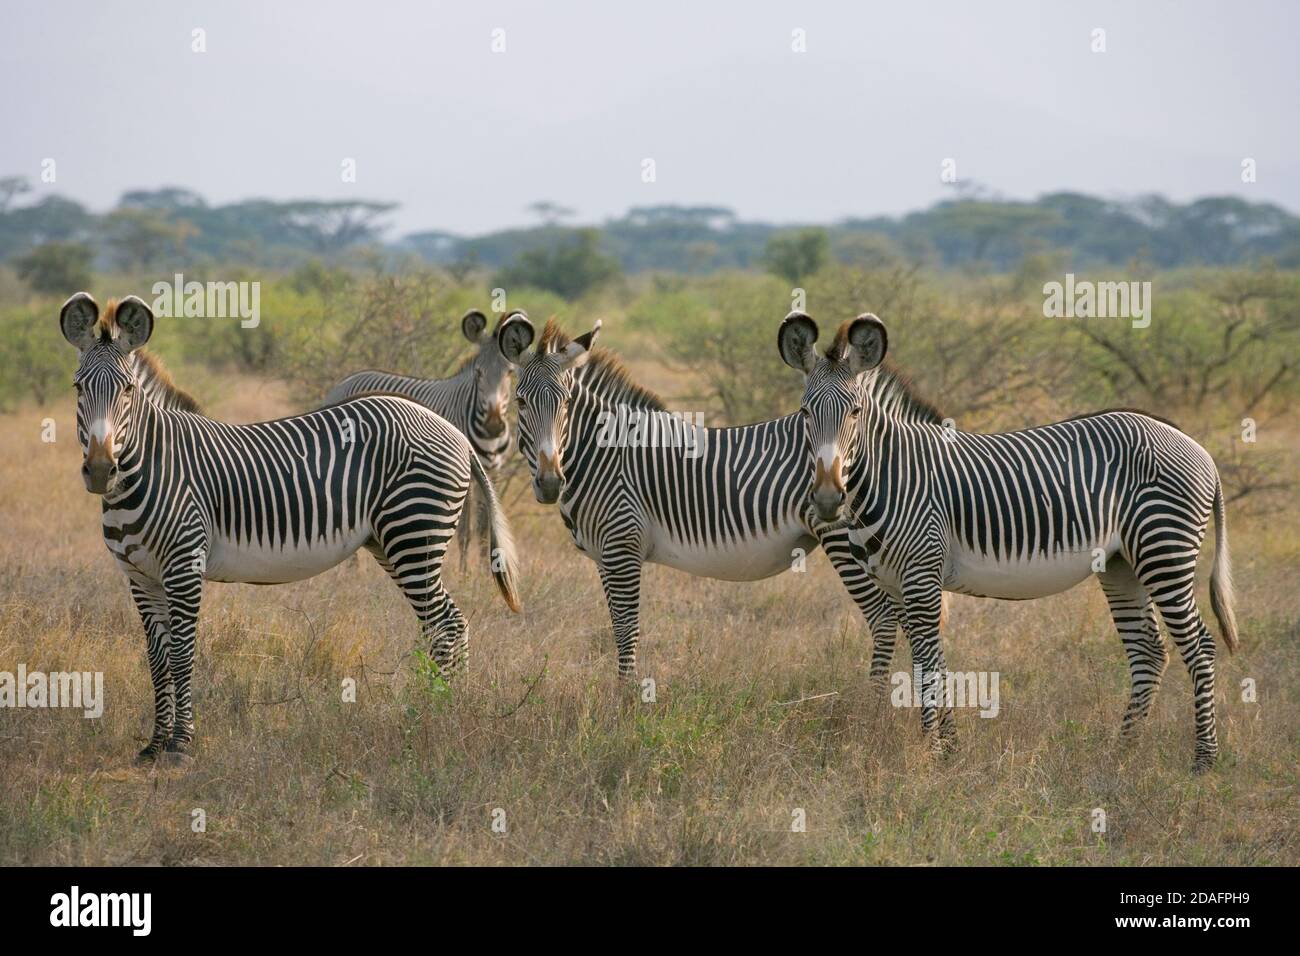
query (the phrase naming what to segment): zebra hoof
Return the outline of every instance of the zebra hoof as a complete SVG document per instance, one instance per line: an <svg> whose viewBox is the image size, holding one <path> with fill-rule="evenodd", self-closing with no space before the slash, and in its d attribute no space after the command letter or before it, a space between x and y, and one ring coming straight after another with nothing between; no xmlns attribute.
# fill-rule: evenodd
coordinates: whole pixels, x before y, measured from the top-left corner
<svg viewBox="0 0 1300 956"><path fill-rule="evenodd" d="M187 741L173 740L168 741L158 759L160 765L171 767L185 766L193 763L194 759L190 752L191 743Z"/></svg>
<svg viewBox="0 0 1300 956"><path fill-rule="evenodd" d="M955 737L951 735L947 736L937 735L929 741L929 750L934 756L942 760L949 760L957 754L959 749Z"/></svg>
<svg viewBox="0 0 1300 956"><path fill-rule="evenodd" d="M1198 776L1204 775L1214 769L1217 761L1217 754L1203 755L1198 754L1193 765L1192 771L1193 775Z"/></svg>
<svg viewBox="0 0 1300 956"><path fill-rule="evenodd" d="M135 761L137 765L146 766L154 764L161 750L161 745L156 745L152 744L139 751Z"/></svg>

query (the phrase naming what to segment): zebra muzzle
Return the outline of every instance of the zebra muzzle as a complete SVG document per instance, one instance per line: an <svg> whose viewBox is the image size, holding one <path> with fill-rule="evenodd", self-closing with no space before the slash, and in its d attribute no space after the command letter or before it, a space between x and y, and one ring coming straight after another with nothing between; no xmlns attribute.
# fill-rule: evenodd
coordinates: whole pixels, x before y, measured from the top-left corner
<svg viewBox="0 0 1300 956"><path fill-rule="evenodd" d="M537 473L533 483L535 496L539 503L551 504L557 501L563 486L564 478L556 458L539 453Z"/></svg>
<svg viewBox="0 0 1300 956"><path fill-rule="evenodd" d="M486 436L490 438L499 438L506 430L506 416L505 409L499 404L491 407L485 417L483 426Z"/></svg>
<svg viewBox="0 0 1300 956"><path fill-rule="evenodd" d="M94 494L104 494L109 491L118 474L118 467L111 451L111 436L101 443L93 434L90 438L86 457L82 467L82 475L87 491Z"/></svg>
<svg viewBox="0 0 1300 956"><path fill-rule="evenodd" d="M816 461L816 471L811 498L819 518L824 521L836 520L846 497L846 491L842 474L842 458L836 454L828 468L819 456Z"/></svg>

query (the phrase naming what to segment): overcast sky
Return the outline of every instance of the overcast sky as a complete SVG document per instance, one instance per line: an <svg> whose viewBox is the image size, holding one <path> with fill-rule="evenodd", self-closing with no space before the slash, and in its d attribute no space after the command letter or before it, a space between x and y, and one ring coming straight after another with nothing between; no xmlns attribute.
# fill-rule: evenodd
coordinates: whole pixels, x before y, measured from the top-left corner
<svg viewBox="0 0 1300 956"><path fill-rule="evenodd" d="M1292 2L845 2L724 0L466 2L321 0L312 3L51 1L5 5L0 45L0 175L27 174L38 192L55 191L103 210L127 190L177 184L219 203L246 198L374 198L401 202L391 235L422 229L475 233L531 221L525 206L543 198L574 207L580 221L597 222L637 204L726 204L744 218L796 223L905 212L953 194L940 178L943 160L955 159L957 177L1019 199L1062 188L1118 197L1154 191L1178 200L1229 193L1300 209L1300 3ZM56 159L56 183L38 182L45 158ZM1242 159L1257 163L1257 183L1242 183ZM343 159L356 159L356 183L342 182ZM205 31L206 53L191 51L198 28ZM1104 29L1105 53L1092 52L1096 28ZM654 160L655 182L642 181L645 159ZM807 52L794 52L795 30L804 31ZM492 52L497 29L504 31L505 52Z"/></svg>

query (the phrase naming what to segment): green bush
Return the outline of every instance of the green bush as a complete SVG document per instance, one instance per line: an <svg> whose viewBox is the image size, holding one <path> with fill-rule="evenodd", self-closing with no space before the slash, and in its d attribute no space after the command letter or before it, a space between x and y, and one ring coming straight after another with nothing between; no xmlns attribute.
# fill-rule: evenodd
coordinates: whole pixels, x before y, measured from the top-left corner
<svg viewBox="0 0 1300 956"><path fill-rule="evenodd" d="M792 284L798 284L807 277L816 273L825 265L829 258L830 242L825 230L817 228L808 228L793 233L776 235L767 241L761 261L766 270Z"/></svg>
<svg viewBox="0 0 1300 956"><path fill-rule="evenodd" d="M11 307L0 312L0 366L4 371L0 378L0 407L7 410L25 401L45 404L65 389L70 397L72 376L75 365L75 353L63 338L57 327L57 304L52 309L35 306Z"/></svg>
<svg viewBox="0 0 1300 956"><path fill-rule="evenodd" d="M780 322L790 309L790 293L784 283L772 277L735 273L721 273L678 284L661 285L631 305L628 317L631 328L649 334L669 363L692 371L702 390L697 397L712 403L723 420L718 424L740 424L774 417L794 411L800 389L799 376L781 362L776 346L776 332Z"/></svg>
<svg viewBox="0 0 1300 956"><path fill-rule="evenodd" d="M35 291L44 294L68 296L89 286L92 281L92 269L93 251L89 246L75 242L49 242L34 248L15 262L16 273Z"/></svg>
<svg viewBox="0 0 1300 956"><path fill-rule="evenodd" d="M618 276L621 271L618 261L599 250L600 233L593 229L581 229L571 234L568 238L547 246L528 250L520 254L513 264L500 271L493 281L496 286L509 290L518 287L528 287L549 291L568 299L575 299Z"/></svg>

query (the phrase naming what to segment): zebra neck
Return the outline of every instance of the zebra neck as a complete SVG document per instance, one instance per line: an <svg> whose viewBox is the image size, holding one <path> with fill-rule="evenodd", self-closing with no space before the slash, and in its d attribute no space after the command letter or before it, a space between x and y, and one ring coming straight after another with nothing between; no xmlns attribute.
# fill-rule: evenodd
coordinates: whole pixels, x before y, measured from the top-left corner
<svg viewBox="0 0 1300 956"><path fill-rule="evenodd" d="M862 423L858 455L850 469L848 482L854 501L854 511L859 514L862 524L873 530L889 522L897 507L896 496L900 483L899 469L907 460L905 445L928 440L925 427L912 427L877 409L874 415L870 408Z"/></svg>
<svg viewBox="0 0 1300 956"><path fill-rule="evenodd" d="M467 362L458 370L444 379L431 380L436 384L445 387L450 387L472 379L477 374L479 367L479 359L478 356Z"/></svg>
<svg viewBox="0 0 1300 956"><path fill-rule="evenodd" d="M122 477L111 497L106 495L103 499L105 511L129 501L146 487L152 474L161 461L169 441L170 428L167 420L176 414L162 407L147 392L141 391L137 395L132 411L132 426L128 437L121 446L118 459Z"/></svg>
<svg viewBox="0 0 1300 956"><path fill-rule="evenodd" d="M577 488L581 483L581 477L606 456L619 453L618 447L602 441L609 421L639 410L651 413L661 410L640 393L596 390L581 374L574 383L569 406L568 432L563 461L568 488Z"/></svg>
<svg viewBox="0 0 1300 956"><path fill-rule="evenodd" d="M441 413L452 411L456 404L464 400L473 401L473 389L464 387L466 382L473 372L473 363L468 363L464 368L449 377L433 379L413 377L409 379L409 396ZM402 393L402 389L398 389L398 394Z"/></svg>

